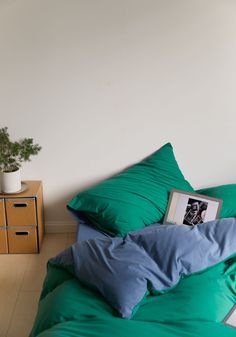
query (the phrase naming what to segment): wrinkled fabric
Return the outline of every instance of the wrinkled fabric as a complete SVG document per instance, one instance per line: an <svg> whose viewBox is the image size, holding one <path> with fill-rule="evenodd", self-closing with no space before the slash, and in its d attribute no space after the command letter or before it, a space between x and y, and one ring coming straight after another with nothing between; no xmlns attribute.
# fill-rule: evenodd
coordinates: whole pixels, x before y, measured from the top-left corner
<svg viewBox="0 0 236 337"><path fill-rule="evenodd" d="M205 223L192 227L185 225L153 225L139 231L129 233L125 238L102 238L84 241L76 243L49 262L55 265L61 265L72 268L73 272L80 281L100 291L110 305L118 311L122 318L130 318L135 308L149 291L155 294L165 292L176 286L181 278L206 269L229 258L236 252L236 218L228 218Z"/></svg>

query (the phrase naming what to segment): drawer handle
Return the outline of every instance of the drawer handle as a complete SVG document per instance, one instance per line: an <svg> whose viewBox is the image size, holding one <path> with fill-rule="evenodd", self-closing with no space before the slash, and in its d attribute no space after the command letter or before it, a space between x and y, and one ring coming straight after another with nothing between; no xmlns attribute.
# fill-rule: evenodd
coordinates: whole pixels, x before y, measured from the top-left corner
<svg viewBox="0 0 236 337"><path fill-rule="evenodd" d="M19 231L14 233L16 234L14 235L22 236L26 236L30 234L28 231Z"/></svg>
<svg viewBox="0 0 236 337"><path fill-rule="evenodd" d="M28 206L28 204L26 203L14 203L14 207L17 208L23 208Z"/></svg>

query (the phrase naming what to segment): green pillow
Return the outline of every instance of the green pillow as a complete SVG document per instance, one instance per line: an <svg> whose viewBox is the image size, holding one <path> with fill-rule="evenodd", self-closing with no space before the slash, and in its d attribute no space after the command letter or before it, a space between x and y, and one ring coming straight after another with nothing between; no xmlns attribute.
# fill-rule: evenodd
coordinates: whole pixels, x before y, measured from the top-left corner
<svg viewBox="0 0 236 337"><path fill-rule="evenodd" d="M201 189L195 192L197 192L197 193L216 198L222 199L223 201L221 210L220 214L220 218L235 217L236 217L236 184L226 184L228 185L223 185L207 188Z"/></svg>
<svg viewBox="0 0 236 337"><path fill-rule="evenodd" d="M172 145L169 142L157 151L142 161L132 166L118 174L87 190L80 193L69 202L68 207L80 215L85 216L88 221L99 228L112 234L124 236L129 232L139 229L151 224L162 220L166 211L170 191L174 188L192 192L194 191L190 184L186 181L178 166L174 156Z"/></svg>

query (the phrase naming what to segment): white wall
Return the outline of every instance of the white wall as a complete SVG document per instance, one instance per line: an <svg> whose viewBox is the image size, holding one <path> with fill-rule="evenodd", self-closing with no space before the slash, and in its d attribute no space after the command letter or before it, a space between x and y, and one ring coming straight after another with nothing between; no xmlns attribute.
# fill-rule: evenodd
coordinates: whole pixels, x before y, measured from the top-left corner
<svg viewBox="0 0 236 337"><path fill-rule="evenodd" d="M23 165L23 179L42 179L44 184L46 222L66 221L71 219L65 208L67 201L81 189L143 158L168 141L172 142L178 162L187 179L196 187L235 182L236 158L235 154L236 96L236 1L227 0L36 0L0 0L0 106L1 126L7 126L13 138L32 137L43 146L42 152L29 163Z"/></svg>

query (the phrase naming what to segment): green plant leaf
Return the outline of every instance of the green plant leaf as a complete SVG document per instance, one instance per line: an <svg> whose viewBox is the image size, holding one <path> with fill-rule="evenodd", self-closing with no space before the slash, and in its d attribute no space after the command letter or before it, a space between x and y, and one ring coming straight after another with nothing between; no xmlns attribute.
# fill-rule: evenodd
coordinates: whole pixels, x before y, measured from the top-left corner
<svg viewBox="0 0 236 337"><path fill-rule="evenodd" d="M38 144L34 144L32 138L25 138L19 141L11 141L10 138L7 127L0 128L0 171L11 172L21 167L22 162L30 161L32 155L37 155L42 148Z"/></svg>

